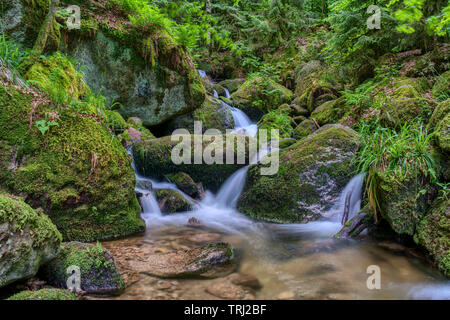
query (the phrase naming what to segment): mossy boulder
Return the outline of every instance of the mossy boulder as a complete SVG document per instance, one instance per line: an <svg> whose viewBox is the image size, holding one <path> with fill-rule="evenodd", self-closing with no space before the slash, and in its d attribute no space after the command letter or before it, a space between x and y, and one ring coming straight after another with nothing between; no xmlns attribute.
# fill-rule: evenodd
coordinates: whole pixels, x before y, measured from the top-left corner
<svg viewBox="0 0 450 320"><path fill-rule="evenodd" d="M219 85L226 89L231 93L229 94L233 93L238 90L241 85L245 82L245 79L239 78L235 79L229 79L219 82Z"/></svg>
<svg viewBox="0 0 450 320"><path fill-rule="evenodd" d="M60 300L68 301L77 300L81 300L80 296L77 295L67 290L61 289L50 288L46 289L42 289L37 291L23 291L14 295L6 300L17 300L21 301L30 300L45 300L43 301Z"/></svg>
<svg viewBox="0 0 450 320"><path fill-rule="evenodd" d="M229 109L219 100L208 95L201 108L196 109L194 112L177 117L166 124L167 128L164 133L169 136L175 129L187 129L190 133L194 134L194 122L199 121L202 123L203 133L210 129L217 129L224 133L229 129L234 128L234 119Z"/></svg>
<svg viewBox="0 0 450 320"><path fill-rule="evenodd" d="M66 240L74 240L89 241L115 238L143 231L146 224L139 218L140 209L134 190L135 178L131 163L131 159L119 141L92 115L80 112L74 107L59 107L32 90L2 85L0 89L0 186L12 194L21 195L32 208L41 208L51 219ZM47 123L51 120L58 124L41 133L37 124L39 120Z"/></svg>
<svg viewBox="0 0 450 320"><path fill-rule="evenodd" d="M450 99L449 99L438 104L429 122L428 127L429 132L435 132L434 140L441 150L448 154L450 153L450 136L449 132L450 130Z"/></svg>
<svg viewBox="0 0 450 320"><path fill-rule="evenodd" d="M406 174L401 177L393 172L389 171L378 171L376 175L377 187L377 193L378 201L382 215L387 220L394 231L399 234L403 234L413 236L417 225L421 220L425 214L427 209L430 204L429 194L431 193L431 185L423 181L428 181L419 170L411 170ZM424 193L419 192L421 190L428 191Z"/></svg>
<svg viewBox="0 0 450 320"><path fill-rule="evenodd" d="M267 134L270 135L270 139L278 139L276 140L287 138L291 138L294 131L293 126L292 119L287 113L280 110L275 110L267 113L262 118L258 123L258 130L267 130ZM272 130L278 130L278 134L272 135Z"/></svg>
<svg viewBox="0 0 450 320"><path fill-rule="evenodd" d="M300 139L304 138L308 136L317 130L318 128L316 124L313 120L307 119L303 121L295 128L294 132L294 136L296 139Z"/></svg>
<svg viewBox="0 0 450 320"><path fill-rule="evenodd" d="M181 194L174 190L156 190L155 195L156 193L156 198L159 204L160 209L162 213L167 214L179 213L184 212L191 211L193 207Z"/></svg>
<svg viewBox="0 0 450 320"><path fill-rule="evenodd" d="M199 199L203 197L203 187L201 183L197 184L189 175L183 172L177 172L179 173L165 175L169 181L173 183L183 192L189 196L194 199Z"/></svg>
<svg viewBox="0 0 450 320"><path fill-rule="evenodd" d="M326 124L338 123L344 116L347 110L344 102L344 98L342 97L335 100L331 100L326 102L322 104L318 107L312 112L310 117L316 120L319 125L322 126Z"/></svg>
<svg viewBox="0 0 450 320"><path fill-rule="evenodd" d="M80 289L89 294L98 294L117 295L124 291L124 282L116 267L113 257L109 252L101 247L100 242L96 245L80 243L81 242L70 242L68 243L63 243L57 257L43 268L41 273L43 278L51 285L60 288L67 289L67 281L72 274L68 274L68 270L79 268L80 274Z"/></svg>
<svg viewBox="0 0 450 320"><path fill-rule="evenodd" d="M436 200L432 207L418 225L414 238L415 242L425 248L430 254L440 269L447 278L450 278L450 200Z"/></svg>
<svg viewBox="0 0 450 320"><path fill-rule="evenodd" d="M133 154L138 172L143 175L154 179L163 180L165 175L181 172L185 172L195 181L201 182L205 187L213 191L218 190L228 177L232 175L235 171L249 163L248 147L251 140L254 142L252 138L234 135L219 135L221 141L212 141L207 139L213 139L213 136L190 135L186 133L173 141L171 136L140 142L133 145ZM208 164L202 160L200 164L195 164L194 153L194 141L198 141L198 146L201 146L201 150L214 150L214 147L223 148L223 155L217 154L217 159L222 159L223 164L218 163ZM236 161L236 155L243 155L243 163L227 164L226 159L227 155L233 154ZM177 147L175 151L176 157L186 155L188 163L175 164L172 158L172 150ZM234 143L227 147L226 142L226 138L244 142L242 143ZM182 153L183 149L187 153Z"/></svg>
<svg viewBox="0 0 450 320"><path fill-rule="evenodd" d="M333 206L344 188L354 175L354 169L351 164L358 148L358 134L349 128L338 125L327 125L280 153L280 167L278 173L272 176L262 176L260 170L262 165L252 166L249 170L246 185L238 203L238 209L253 218L275 222L305 222L317 220Z"/></svg>
<svg viewBox="0 0 450 320"><path fill-rule="evenodd" d="M293 95L292 91L277 83L271 79L260 77L253 77L255 78L248 79L236 92L231 95L231 99L236 106L253 111L248 114L250 115L259 113L264 114L271 110L277 109L281 105L285 103L289 103L293 100Z"/></svg>
<svg viewBox="0 0 450 320"><path fill-rule="evenodd" d="M46 215L38 213L28 205L21 200L0 194L0 288L18 280L29 278L36 274L40 266L48 262L58 254L59 246L61 242L61 235Z"/></svg>

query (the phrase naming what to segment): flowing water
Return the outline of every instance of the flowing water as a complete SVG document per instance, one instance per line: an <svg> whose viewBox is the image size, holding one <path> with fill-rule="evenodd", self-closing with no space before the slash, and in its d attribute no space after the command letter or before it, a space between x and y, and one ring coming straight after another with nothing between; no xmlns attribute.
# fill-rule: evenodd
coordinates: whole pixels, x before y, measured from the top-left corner
<svg viewBox="0 0 450 320"><path fill-rule="evenodd" d="M142 217L146 222L147 230L145 236L107 243L106 248L117 252L119 262L137 257L145 251L160 252L189 248L202 243L205 239L228 242L236 249L239 273L250 274L258 278L262 285L261 289L251 293L251 298L264 299L450 299L450 284L424 258L416 249L385 241L377 242L363 236L361 240L335 240L332 236L340 230L345 203L350 203L349 219L360 210L363 175L357 176L350 181L334 207L328 212L323 214L325 220L303 224L270 224L255 221L238 212L236 205L246 181L248 166L239 170L230 177L216 194L207 191L204 199L200 202L191 199L172 184L143 177L136 172L137 182L136 191L144 195L141 199ZM166 281L140 275L133 285L129 286L121 299L215 299L206 291L212 280L188 280ZM156 189L175 189L192 204L194 208L191 212L168 215L163 215L153 194ZM243 132L252 136L256 131L247 130L251 126L255 126L242 111L229 106L236 123L236 130L246 128ZM381 290L370 290L367 286L367 268L373 265L379 266L381 271ZM193 217L202 223L202 229L189 226L188 221ZM120 252L125 254L134 250L143 251L123 259ZM264 150L262 156L270 151Z"/></svg>

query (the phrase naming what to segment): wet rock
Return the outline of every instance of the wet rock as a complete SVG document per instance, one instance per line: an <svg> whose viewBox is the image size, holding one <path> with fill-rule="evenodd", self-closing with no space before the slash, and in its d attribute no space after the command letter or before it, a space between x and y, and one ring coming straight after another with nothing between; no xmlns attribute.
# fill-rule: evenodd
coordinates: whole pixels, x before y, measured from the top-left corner
<svg viewBox="0 0 450 320"><path fill-rule="evenodd" d="M204 225L201 222L201 221L194 217L191 217L188 221L188 225L194 227L201 227Z"/></svg>
<svg viewBox="0 0 450 320"><path fill-rule="evenodd" d="M198 233L189 236L185 239L191 242L199 244L208 243L214 242L220 240L222 237L222 235L215 233Z"/></svg>
<svg viewBox="0 0 450 320"><path fill-rule="evenodd" d="M178 172L180 173L170 174L166 175L166 178L171 182L175 184L179 189L192 198L200 200L204 198L205 192L202 185L195 183L193 179L187 174L183 172Z"/></svg>
<svg viewBox="0 0 450 320"><path fill-rule="evenodd" d="M196 248L189 250L181 250L164 254L156 254L145 257L144 261L137 261L133 262L133 268L142 273L164 278L177 278L198 277L215 278L231 272L234 268L234 252L232 247L225 243L217 243L202 247Z"/></svg>
<svg viewBox="0 0 450 320"><path fill-rule="evenodd" d="M176 191L172 190L156 190L156 196L157 200L162 213L166 213L167 214L184 212L192 210L192 206L181 194Z"/></svg>
<svg viewBox="0 0 450 320"><path fill-rule="evenodd" d="M278 295L278 299L281 300L293 300L295 297L295 293L291 291L286 291L284 292L283 292Z"/></svg>
<svg viewBox="0 0 450 320"><path fill-rule="evenodd" d="M29 278L36 274L40 266L55 258L58 252L61 241L61 235L46 215L39 214L28 205L21 200L0 194L0 288L18 280Z"/></svg>
<svg viewBox="0 0 450 320"><path fill-rule="evenodd" d="M49 284L61 288L67 289L67 281L70 275L67 271L69 267L77 267L80 271L81 281L80 290L88 294L99 294L116 295L122 293L124 289L124 282L117 269L113 258L111 254L99 245L94 245L77 242L71 242L69 243L63 243L57 258L45 266L42 271L42 275Z"/></svg>
<svg viewBox="0 0 450 320"><path fill-rule="evenodd" d="M354 175L354 170L352 166L352 162L358 148L358 134L350 128L338 125L326 125L304 139L280 153L280 167L277 173L271 176L261 175L262 164L250 167L244 190L238 202L239 211L252 217L274 222L306 222L316 220L329 211L335 204L344 188Z"/></svg>

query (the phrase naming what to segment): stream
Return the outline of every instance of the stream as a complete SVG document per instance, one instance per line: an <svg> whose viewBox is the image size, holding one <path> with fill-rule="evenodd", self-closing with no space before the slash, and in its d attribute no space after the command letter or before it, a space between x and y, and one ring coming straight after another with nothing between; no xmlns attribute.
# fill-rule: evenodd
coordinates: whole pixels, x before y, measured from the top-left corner
<svg viewBox="0 0 450 320"><path fill-rule="evenodd" d="M341 229L341 220L344 210L346 195L351 191L349 219L360 210L363 175L356 176L350 181L334 207L324 215L330 219L304 224L272 224L254 221L239 212L236 208L238 199L245 185L248 166L237 171L227 180L216 194L206 191L206 197L200 202L194 201L172 184L167 182L156 181L140 175L135 169L137 181L136 191L141 194L142 217L148 226L145 235L132 238L104 243L105 247L112 252L128 286L124 294L115 299L215 299L219 298L238 299L450 299L450 283L428 262L419 250L388 241L375 241L363 234L359 240L334 240L333 235ZM261 285L259 290L228 292L223 297L210 288L228 282L227 277L215 279L187 279L165 280L133 271L133 260L139 259L148 254L164 253L176 250L186 250L220 240L229 243L235 248L238 264L236 273L250 275L258 279ZM154 195L156 189L171 189L177 191L194 206L193 211L169 215L162 214ZM235 132L252 136L256 136L257 126L242 111L221 102L231 113L235 122ZM367 268L373 265L379 266L381 271L381 289L370 290L367 286ZM201 227L189 225L191 217L201 222ZM153 190L144 188L151 183ZM267 150L260 157L271 152Z"/></svg>

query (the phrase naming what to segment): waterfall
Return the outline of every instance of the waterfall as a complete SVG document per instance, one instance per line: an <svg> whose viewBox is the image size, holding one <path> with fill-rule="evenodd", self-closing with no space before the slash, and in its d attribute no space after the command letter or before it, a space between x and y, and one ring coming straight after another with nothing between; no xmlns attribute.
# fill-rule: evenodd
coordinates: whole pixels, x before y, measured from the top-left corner
<svg viewBox="0 0 450 320"><path fill-rule="evenodd" d="M206 72L202 70L198 70L199 75L201 78L205 78L207 76Z"/></svg>
<svg viewBox="0 0 450 320"><path fill-rule="evenodd" d="M228 208L236 209L238 200L242 192L245 185L248 170L249 166L245 166L247 167L242 168L237 171L229 178L226 181L220 189L215 199L216 199L217 205L221 207Z"/></svg>
<svg viewBox="0 0 450 320"><path fill-rule="evenodd" d="M215 90L213 90L213 94L215 98L219 98L219 95L217 91Z"/></svg>
<svg viewBox="0 0 450 320"><path fill-rule="evenodd" d="M233 107L229 105L223 101L221 101L221 104L227 109L231 112L235 125L234 129L234 133L239 134L243 134L251 137L255 137L257 133L258 128L256 123L252 122L248 116L241 110L237 108Z"/></svg>
<svg viewBox="0 0 450 320"><path fill-rule="evenodd" d="M361 204L362 188L364 180L364 174L359 174L350 180L342 192L337 203L333 206L334 207L322 216L329 218L335 222L341 222L345 212L347 210L348 214L347 221L357 215L361 208Z"/></svg>
<svg viewBox="0 0 450 320"><path fill-rule="evenodd" d="M225 88L224 91L225 89L225 97L228 99L232 98L231 97L231 96L228 89Z"/></svg>

